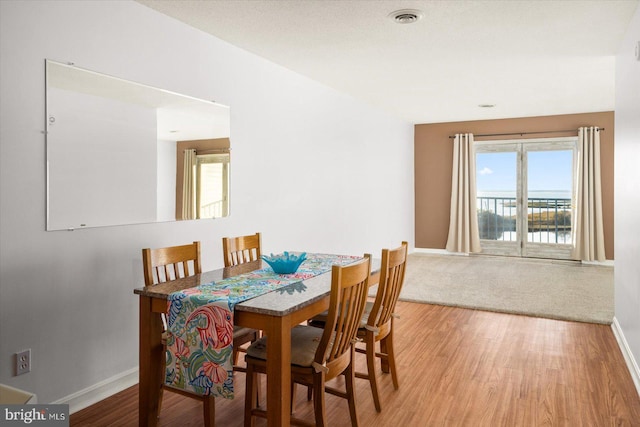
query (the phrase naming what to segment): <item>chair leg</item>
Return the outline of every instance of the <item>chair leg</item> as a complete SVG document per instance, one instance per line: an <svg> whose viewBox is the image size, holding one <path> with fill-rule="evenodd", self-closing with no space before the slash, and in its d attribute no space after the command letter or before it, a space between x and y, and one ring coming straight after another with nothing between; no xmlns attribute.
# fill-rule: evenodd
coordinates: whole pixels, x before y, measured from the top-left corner
<svg viewBox="0 0 640 427"><path fill-rule="evenodd" d="M157 373L158 377L158 383L160 388L158 396L158 409L157 413L159 418L161 413L163 397L163 385L165 381L166 370L166 366L164 360L159 367L159 372ZM166 353L166 345L163 345L163 347ZM165 354L163 351L163 357Z"/></svg>
<svg viewBox="0 0 640 427"><path fill-rule="evenodd" d="M295 397L296 393L297 385L296 383L292 381L291 384L290 390L291 398L291 405L290 412L292 415L295 411Z"/></svg>
<svg viewBox="0 0 640 427"><path fill-rule="evenodd" d="M247 364L246 373L245 400L244 425L246 427L254 427L254 420L252 416L252 409L256 407L257 403L256 390L254 390L256 381L256 377L257 375L254 371L252 365Z"/></svg>
<svg viewBox="0 0 640 427"><path fill-rule="evenodd" d="M390 371L389 364L388 356L387 358L388 353L388 349L387 340L389 336L388 334L388 336L380 340L380 347L381 357L380 355L381 363L381 368L382 372L387 373L391 372Z"/></svg>
<svg viewBox="0 0 640 427"><path fill-rule="evenodd" d="M158 402L157 406L158 406L157 416L159 419L161 413L163 397L163 389L161 386L160 388Z"/></svg>
<svg viewBox="0 0 640 427"><path fill-rule="evenodd" d="M376 372L375 368L376 352L375 339L368 339L366 343L366 353L368 376L376 410L377 412L381 412L381 405L378 392Z"/></svg>
<svg viewBox="0 0 640 427"><path fill-rule="evenodd" d="M253 379L255 386L255 406L256 408L260 408L260 400L259 396L261 387L261 380L259 375L255 374L254 375L254 379ZM261 336L261 332L257 329L253 334L253 336L251 340L251 344L258 340Z"/></svg>
<svg viewBox="0 0 640 427"><path fill-rule="evenodd" d="M351 362L345 371L345 381L346 391L350 415L352 427L358 427L359 423L356 406L355 393L355 383L354 352L352 352L352 358Z"/></svg>
<svg viewBox="0 0 640 427"><path fill-rule="evenodd" d="M324 385L325 387L324 373L314 373L313 390L314 408L316 427L326 427L326 416L325 395Z"/></svg>
<svg viewBox="0 0 640 427"><path fill-rule="evenodd" d="M393 342L393 329L386 338L380 341L385 343L385 348L390 372L391 372L393 384L396 391L399 387L395 358Z"/></svg>
<svg viewBox="0 0 640 427"><path fill-rule="evenodd" d="M254 384L255 392L254 394L255 404L254 404L256 408L260 408L260 398L261 380L259 375L255 373L254 374L253 382Z"/></svg>
<svg viewBox="0 0 640 427"><path fill-rule="evenodd" d="M296 408L295 397L297 393L297 389L298 383L292 382L291 389L291 414L294 414ZM307 391L307 401L311 401L313 393L313 389L312 386L307 385L306 387Z"/></svg>
<svg viewBox="0 0 640 427"><path fill-rule="evenodd" d="M203 409L204 423L205 427L215 427L215 399L212 395L204 398L203 403Z"/></svg>

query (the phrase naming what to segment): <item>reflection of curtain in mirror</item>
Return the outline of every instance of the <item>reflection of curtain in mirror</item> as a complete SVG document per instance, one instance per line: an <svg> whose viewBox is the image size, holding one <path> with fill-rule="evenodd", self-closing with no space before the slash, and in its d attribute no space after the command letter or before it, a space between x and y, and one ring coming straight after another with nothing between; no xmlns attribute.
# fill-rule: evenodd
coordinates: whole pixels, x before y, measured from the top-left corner
<svg viewBox="0 0 640 427"><path fill-rule="evenodd" d="M184 168L183 191L182 216L182 220L196 219L195 196L195 181L196 151L195 149L188 149L184 151Z"/></svg>

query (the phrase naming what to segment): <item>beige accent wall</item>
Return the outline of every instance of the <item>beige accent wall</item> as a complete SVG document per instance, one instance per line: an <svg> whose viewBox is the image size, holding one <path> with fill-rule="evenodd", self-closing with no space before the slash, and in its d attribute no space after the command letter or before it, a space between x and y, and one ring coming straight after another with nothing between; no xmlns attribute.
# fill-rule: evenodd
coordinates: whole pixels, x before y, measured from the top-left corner
<svg viewBox="0 0 640 427"><path fill-rule="evenodd" d="M191 140L185 141L178 141L176 145L177 149L176 158L176 219L181 221L182 217L183 189L184 171L184 151L187 149L195 149L198 154L207 154L215 152L217 150L230 150L230 142L229 138L219 138L217 139Z"/></svg>
<svg viewBox="0 0 640 427"><path fill-rule="evenodd" d="M597 126L606 129L601 134L601 155L604 229L606 257L610 260L614 259L614 115L614 111L604 112L493 120L423 124L415 126L414 148L415 158L415 248L445 249L449 224L452 162L452 146L450 136L456 133L472 133L477 134L523 132L536 132L576 129L573 133L559 133L505 136L501 137L497 136L484 138L476 137L477 141L486 140L555 137L577 135L577 128L583 126Z"/></svg>

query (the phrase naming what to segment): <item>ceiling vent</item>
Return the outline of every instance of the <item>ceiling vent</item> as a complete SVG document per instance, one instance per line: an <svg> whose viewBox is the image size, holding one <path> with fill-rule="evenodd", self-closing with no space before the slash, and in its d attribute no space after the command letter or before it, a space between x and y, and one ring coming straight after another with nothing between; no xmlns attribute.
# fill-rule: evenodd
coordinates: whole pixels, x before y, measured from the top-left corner
<svg viewBox="0 0 640 427"><path fill-rule="evenodd" d="M401 24L408 24L416 22L423 17L423 13L421 11L413 9L401 9L403 10L398 10L391 13L387 16L395 22Z"/></svg>

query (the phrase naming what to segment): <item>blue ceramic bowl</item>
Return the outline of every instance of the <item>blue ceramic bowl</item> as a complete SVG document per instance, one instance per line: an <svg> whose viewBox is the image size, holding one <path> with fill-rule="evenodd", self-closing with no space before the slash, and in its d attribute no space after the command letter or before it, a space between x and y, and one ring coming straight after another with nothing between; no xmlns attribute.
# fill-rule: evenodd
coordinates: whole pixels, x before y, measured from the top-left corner
<svg viewBox="0 0 640 427"><path fill-rule="evenodd" d="M291 254L286 251L282 254L268 256L262 254L261 258L271 266L275 273L280 274L290 274L295 273L301 264L306 258L306 253L304 252L299 255Z"/></svg>

